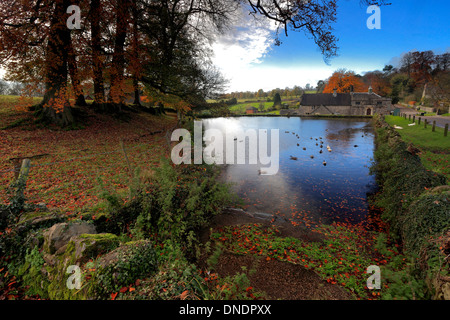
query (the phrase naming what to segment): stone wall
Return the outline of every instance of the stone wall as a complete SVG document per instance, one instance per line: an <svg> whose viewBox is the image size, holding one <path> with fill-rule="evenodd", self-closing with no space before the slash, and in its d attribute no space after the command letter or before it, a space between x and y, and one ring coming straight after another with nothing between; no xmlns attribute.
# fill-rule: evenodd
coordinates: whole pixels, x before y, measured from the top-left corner
<svg viewBox="0 0 450 320"><path fill-rule="evenodd" d="M388 109L386 105L362 105L360 106L322 106L318 107L310 106L301 106L295 114L304 115L312 115L316 114L323 115L327 114L344 115L351 115L356 116L361 115L363 116L368 115L373 115L374 113L383 114L388 114ZM370 114L368 114L368 109L370 109Z"/></svg>

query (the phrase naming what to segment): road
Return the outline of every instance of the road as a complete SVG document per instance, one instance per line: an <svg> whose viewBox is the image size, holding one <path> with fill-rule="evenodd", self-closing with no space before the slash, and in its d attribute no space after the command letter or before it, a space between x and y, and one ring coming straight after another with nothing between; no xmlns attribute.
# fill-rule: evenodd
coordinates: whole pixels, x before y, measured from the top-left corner
<svg viewBox="0 0 450 320"><path fill-rule="evenodd" d="M445 124L449 124L450 127L450 117L436 116L421 116L422 120L427 119L429 123L433 123L431 122L436 121L436 126L443 128L445 127ZM419 113L418 111L411 108L400 105L395 105L396 108L399 108L401 113L403 114L403 113L407 114L416 115L416 120L417 118L417 114Z"/></svg>

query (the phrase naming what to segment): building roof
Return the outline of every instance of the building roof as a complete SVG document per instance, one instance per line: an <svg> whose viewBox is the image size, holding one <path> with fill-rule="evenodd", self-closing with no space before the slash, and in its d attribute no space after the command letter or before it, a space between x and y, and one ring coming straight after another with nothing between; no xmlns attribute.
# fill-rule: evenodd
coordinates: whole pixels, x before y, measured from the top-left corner
<svg viewBox="0 0 450 320"><path fill-rule="evenodd" d="M337 93L335 97L333 93L303 94L301 104L303 106L348 106L352 105L352 100L361 101L365 101L371 103L374 101L387 100L391 100L388 98L384 98L377 94L372 92L368 93L353 92L351 93Z"/></svg>
<svg viewBox="0 0 450 320"><path fill-rule="evenodd" d="M351 94L354 96L352 97L356 98L367 99L368 97L373 98L382 98L381 96L377 94L372 92L372 93L365 92L359 93L361 92L356 92Z"/></svg>
<svg viewBox="0 0 450 320"><path fill-rule="evenodd" d="M335 98L332 93L319 93L317 94L304 94L302 97L301 105L306 106L318 106L322 105L327 106L336 106L351 105L351 95L348 93L337 93Z"/></svg>

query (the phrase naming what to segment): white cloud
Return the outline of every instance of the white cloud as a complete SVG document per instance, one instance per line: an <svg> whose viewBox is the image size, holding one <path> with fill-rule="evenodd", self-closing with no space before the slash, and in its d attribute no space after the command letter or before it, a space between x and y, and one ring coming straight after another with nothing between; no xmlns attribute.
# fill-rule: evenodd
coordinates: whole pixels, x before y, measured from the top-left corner
<svg viewBox="0 0 450 320"><path fill-rule="evenodd" d="M242 10L236 15L229 30L222 34L217 36L212 46L214 54L212 61L221 71L226 78L230 80L229 91L242 90L247 90L248 85L242 86L243 82L250 81L250 74L255 70L255 66L261 65L266 55L271 49L273 43L276 26L272 23L268 23L267 20L257 19L247 14Z"/></svg>
<svg viewBox="0 0 450 320"><path fill-rule="evenodd" d="M243 11L235 17L230 29L226 33L216 36L215 42L211 46L214 53L212 61L221 71L225 77L230 81L229 86L227 91L231 92L236 91L256 91L260 89L267 91L276 88L292 87L296 85L304 86L308 83L315 86L319 80L328 78L336 68L325 65L305 66L296 65L284 66L276 66L265 64L265 59L271 50L276 50L280 47L273 48L273 44L276 31L276 25L265 19L256 19Z"/></svg>

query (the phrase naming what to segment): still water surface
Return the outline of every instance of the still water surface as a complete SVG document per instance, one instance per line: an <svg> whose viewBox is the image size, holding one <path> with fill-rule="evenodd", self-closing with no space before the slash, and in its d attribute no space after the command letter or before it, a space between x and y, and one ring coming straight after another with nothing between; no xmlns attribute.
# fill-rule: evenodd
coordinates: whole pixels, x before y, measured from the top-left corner
<svg viewBox="0 0 450 320"><path fill-rule="evenodd" d="M215 128L223 132L236 130L259 129L279 129L279 172L275 175L260 175L258 171L262 165L239 165L235 164L225 165L223 179L232 183L235 191L245 202L247 211L283 216L290 219L308 220L325 223L336 221L346 221L357 223L366 219L368 212L367 194L375 189L374 176L368 174L374 151L374 135L370 120L345 118L339 119L326 119L270 117L240 117L238 118L223 118L205 119L202 126L206 129ZM248 144L248 140L241 140L234 143L244 143ZM331 152L327 152L327 146L331 148ZM293 161L290 156L298 158Z"/></svg>

